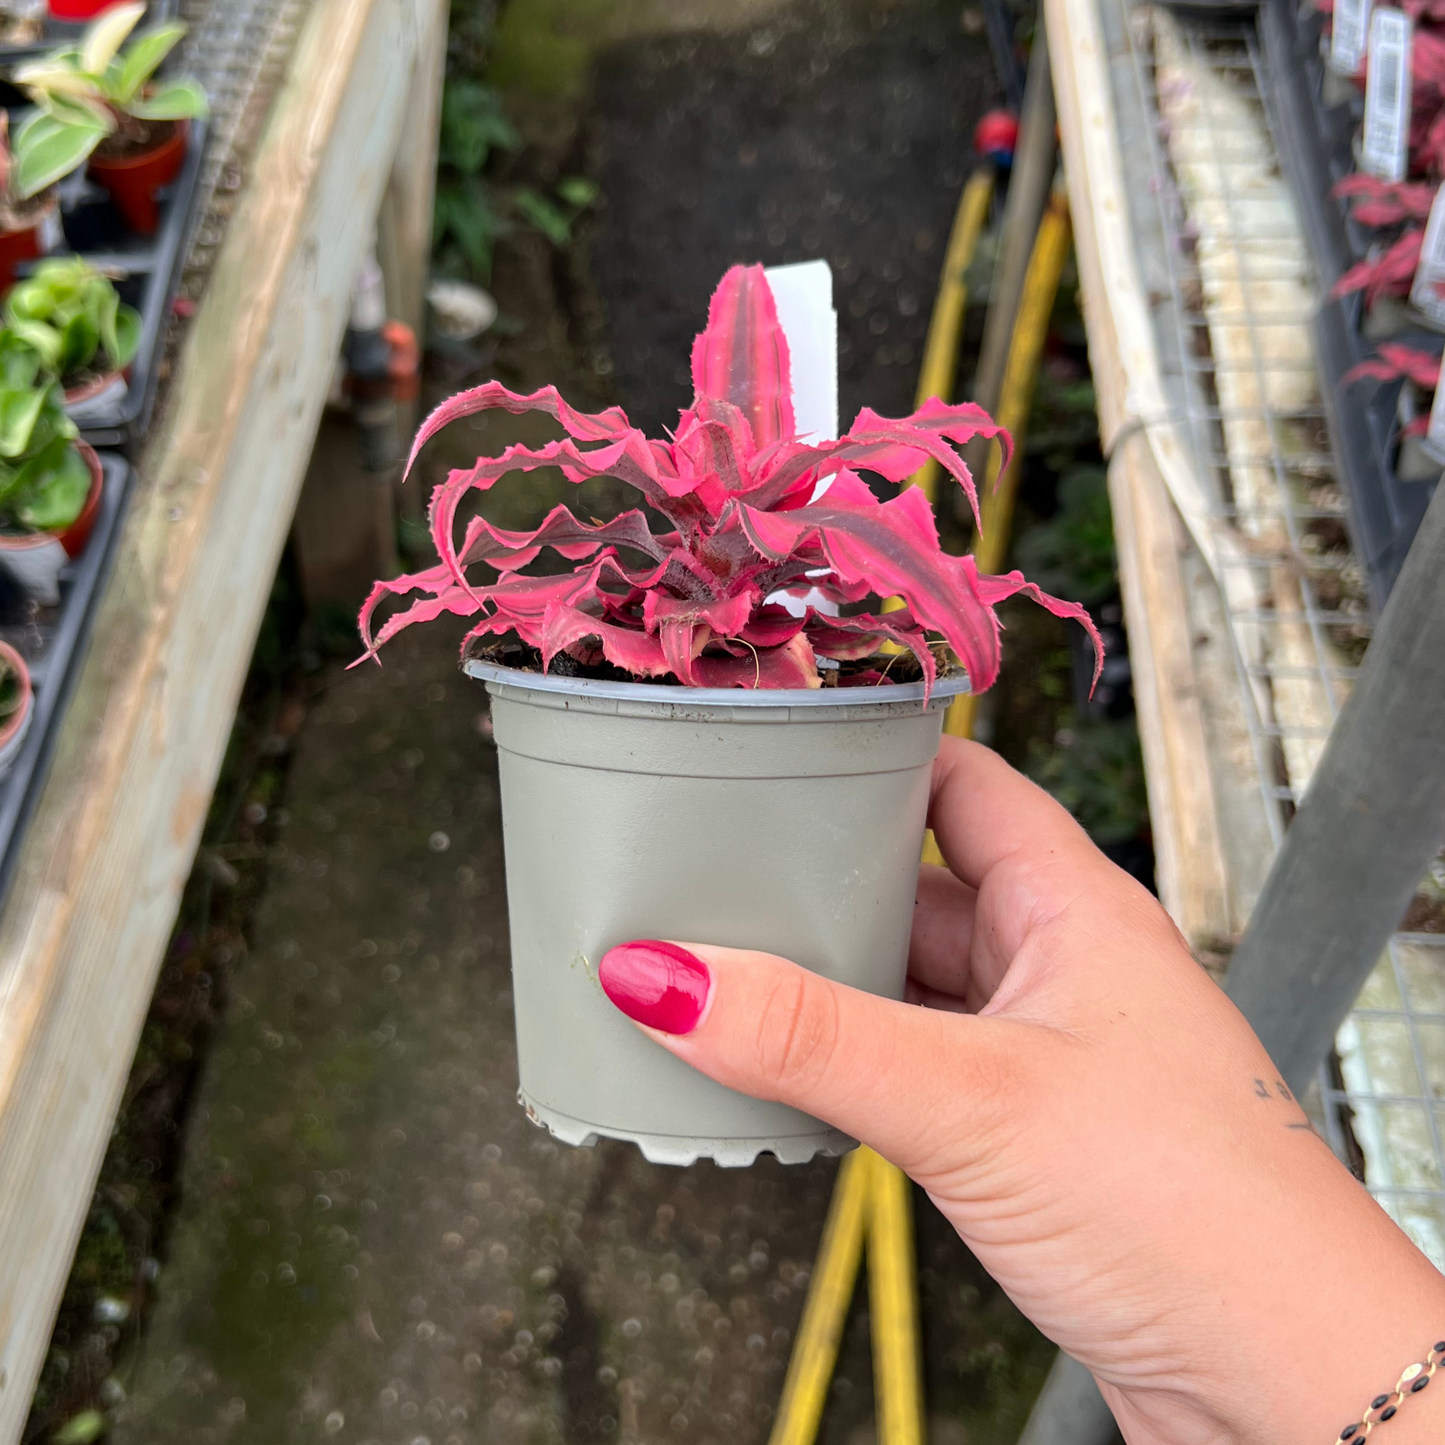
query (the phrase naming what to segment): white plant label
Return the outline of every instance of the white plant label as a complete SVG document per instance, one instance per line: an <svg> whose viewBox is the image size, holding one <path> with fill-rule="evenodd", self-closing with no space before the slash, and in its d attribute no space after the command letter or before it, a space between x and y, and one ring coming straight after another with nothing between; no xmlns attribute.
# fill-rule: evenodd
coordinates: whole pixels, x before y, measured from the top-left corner
<svg viewBox="0 0 1445 1445"><path fill-rule="evenodd" d="M1407 171L1411 91L1410 67L1412 24L1405 12L1387 7L1374 8L1370 21L1364 127L1361 159L1364 170L1389 183L1403 180Z"/></svg>
<svg viewBox="0 0 1445 1445"><path fill-rule="evenodd" d="M1430 414L1425 441L1427 451L1441 458L1445 458L1445 356L1442 356L1442 375L1438 379Z"/></svg>
<svg viewBox="0 0 1445 1445"><path fill-rule="evenodd" d="M1445 297L1438 288L1445 284L1445 184L1436 191L1422 243L1421 256L1410 293L1410 302L1438 325L1445 326Z"/></svg>
<svg viewBox="0 0 1445 1445"><path fill-rule="evenodd" d="M1364 60L1372 5L1370 0L1336 0L1333 18L1329 59L1331 66L1336 72L1348 76L1357 74Z"/></svg>

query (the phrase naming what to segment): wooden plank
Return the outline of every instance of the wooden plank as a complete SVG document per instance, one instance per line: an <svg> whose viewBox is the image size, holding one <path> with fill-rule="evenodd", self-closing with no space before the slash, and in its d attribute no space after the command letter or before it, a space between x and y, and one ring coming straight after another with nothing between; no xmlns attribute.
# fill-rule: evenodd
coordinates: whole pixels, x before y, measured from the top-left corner
<svg viewBox="0 0 1445 1445"><path fill-rule="evenodd" d="M1144 758L1156 859L1156 880L1161 899L1196 952L1214 954L1232 933L1226 870L1213 789L1207 764L1208 751L1179 552L1188 542L1143 433L1134 431L1116 449L1109 466L1109 489L1114 518L1141 747Z"/></svg>
<svg viewBox="0 0 1445 1445"><path fill-rule="evenodd" d="M396 150L413 54L422 34L432 34L440 0L314 0L176 373L181 380L149 448L87 660L0 925L0 1445L18 1438L108 1133L206 811L344 324L350 288Z"/></svg>
<svg viewBox="0 0 1445 1445"><path fill-rule="evenodd" d="M1153 326L1135 255L1104 41L1094 4L1070 0L1046 0L1045 12L1091 362L1099 404L1102 441L1111 460L1109 481L1161 898L1197 953L1213 953L1230 934L1229 894L1192 652L1187 601L1179 563L1180 511L1211 563L1217 547L1200 481L1194 476L1164 388Z"/></svg>
<svg viewBox="0 0 1445 1445"><path fill-rule="evenodd" d="M425 292L430 260L441 102L445 72L447 13L445 5L429 4L422 16L398 146L378 214L378 260L383 273L389 315L408 324L422 341L425 322Z"/></svg>

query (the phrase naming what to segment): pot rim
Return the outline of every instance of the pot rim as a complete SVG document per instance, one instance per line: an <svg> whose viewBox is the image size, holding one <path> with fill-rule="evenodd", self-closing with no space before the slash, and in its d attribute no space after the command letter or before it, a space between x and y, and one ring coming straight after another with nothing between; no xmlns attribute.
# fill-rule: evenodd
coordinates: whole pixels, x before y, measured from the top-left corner
<svg viewBox="0 0 1445 1445"><path fill-rule="evenodd" d="M924 702L924 683L919 682L850 688L785 689L699 688L555 676L468 659L463 665L464 673L479 680L542 692L610 700L689 705L725 705L735 707L827 707ZM932 689L932 699L953 697L970 691L967 676L961 673L937 679Z"/></svg>
<svg viewBox="0 0 1445 1445"><path fill-rule="evenodd" d="M169 135L148 148L122 157L109 158L93 154L86 160L87 168L93 171L97 170L110 174L133 172L151 164L169 150L184 144L190 133L191 123L189 117L170 121L175 128Z"/></svg>
<svg viewBox="0 0 1445 1445"><path fill-rule="evenodd" d="M34 697L32 676L26 659L10 644L0 640L0 654L16 666L21 680L22 694L21 704L9 720L0 725L0 750L8 747L16 738L27 719L33 706Z"/></svg>

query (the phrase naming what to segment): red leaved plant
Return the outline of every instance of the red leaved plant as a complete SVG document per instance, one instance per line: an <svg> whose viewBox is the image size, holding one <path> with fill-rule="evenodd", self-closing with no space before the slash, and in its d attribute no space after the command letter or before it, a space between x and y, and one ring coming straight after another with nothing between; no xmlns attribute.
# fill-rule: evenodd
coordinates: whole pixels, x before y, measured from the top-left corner
<svg viewBox="0 0 1445 1445"><path fill-rule="evenodd" d="M1350 198L1355 200L1351 213L1357 222L1374 227L1385 227L1409 220L1424 221L1428 218L1437 189L1433 184L1418 182L1388 183L1366 173L1358 172L1346 176L1334 185L1330 194L1337 198Z"/></svg>
<svg viewBox="0 0 1445 1445"><path fill-rule="evenodd" d="M1441 366L1440 354L1399 343L1383 343L1377 349L1379 355L1364 360L1348 370L1341 379L1343 385L1349 385L1361 380L1370 379L1385 383L1405 378L1428 391L1435 389Z"/></svg>
<svg viewBox="0 0 1445 1445"><path fill-rule="evenodd" d="M1367 304L1371 305L1383 296L1407 296L1411 289L1420 259L1424 234L1423 229L1416 228L1407 231L1380 256L1361 260L1342 274L1331 290L1331 299L1337 299L1363 289Z"/></svg>
<svg viewBox="0 0 1445 1445"><path fill-rule="evenodd" d="M1000 647L994 604L1023 591L1058 616L1078 619L1089 631L1101 663L1099 637L1084 607L1049 597L1019 574L980 576L973 558L943 553L924 493L911 487L882 503L856 473L859 468L900 483L931 457L962 486L977 514L975 484L954 447L976 437L1010 439L979 407L931 400L906 420L889 420L865 407L843 439L811 442L795 435L788 348L762 266L734 267L722 278L691 356L695 399L668 440L648 439L615 407L594 415L576 411L550 386L523 397L493 381L453 397L435 410L419 429L407 470L426 441L448 423L488 408L545 412L558 421L568 437L537 448L519 445L450 473L432 494L429 525L441 562L432 569L375 584L358 620L368 656L403 627L448 613L479 618L464 641L511 632L539 651L544 670L563 651L585 666L605 661L639 679L672 676L687 687L808 688L820 686L817 659L866 659L888 640L913 653L931 690L937 665L926 634L935 633L955 652L975 691L991 686L999 671ZM583 522L559 504L534 532L503 531L474 516L456 545L457 508L471 490L487 490L508 473L555 465L573 483L606 475L633 486L668 528L654 533L638 509L604 522ZM905 604L897 611L832 616L809 606L799 615L769 599L780 593L819 596L841 605L897 596ZM524 575L545 546L577 565L562 575ZM371 633L378 604L414 593L422 596ZM499 574L491 583L470 581L466 570L480 564Z"/></svg>

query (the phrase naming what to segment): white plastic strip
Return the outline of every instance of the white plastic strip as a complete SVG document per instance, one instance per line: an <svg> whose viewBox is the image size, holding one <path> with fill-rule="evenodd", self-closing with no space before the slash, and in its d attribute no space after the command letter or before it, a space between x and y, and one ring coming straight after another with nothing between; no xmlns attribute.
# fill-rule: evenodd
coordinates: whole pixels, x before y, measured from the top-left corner
<svg viewBox="0 0 1445 1445"><path fill-rule="evenodd" d="M1334 9L1329 59L1331 67L1340 74L1353 77L1364 63L1372 6L1371 0L1338 0Z"/></svg>
<svg viewBox="0 0 1445 1445"><path fill-rule="evenodd" d="M1413 24L1402 10L1378 6L1371 16L1364 125L1361 158L1362 168L1384 181L1395 183L1403 180L1407 170L1411 89L1410 61Z"/></svg>

